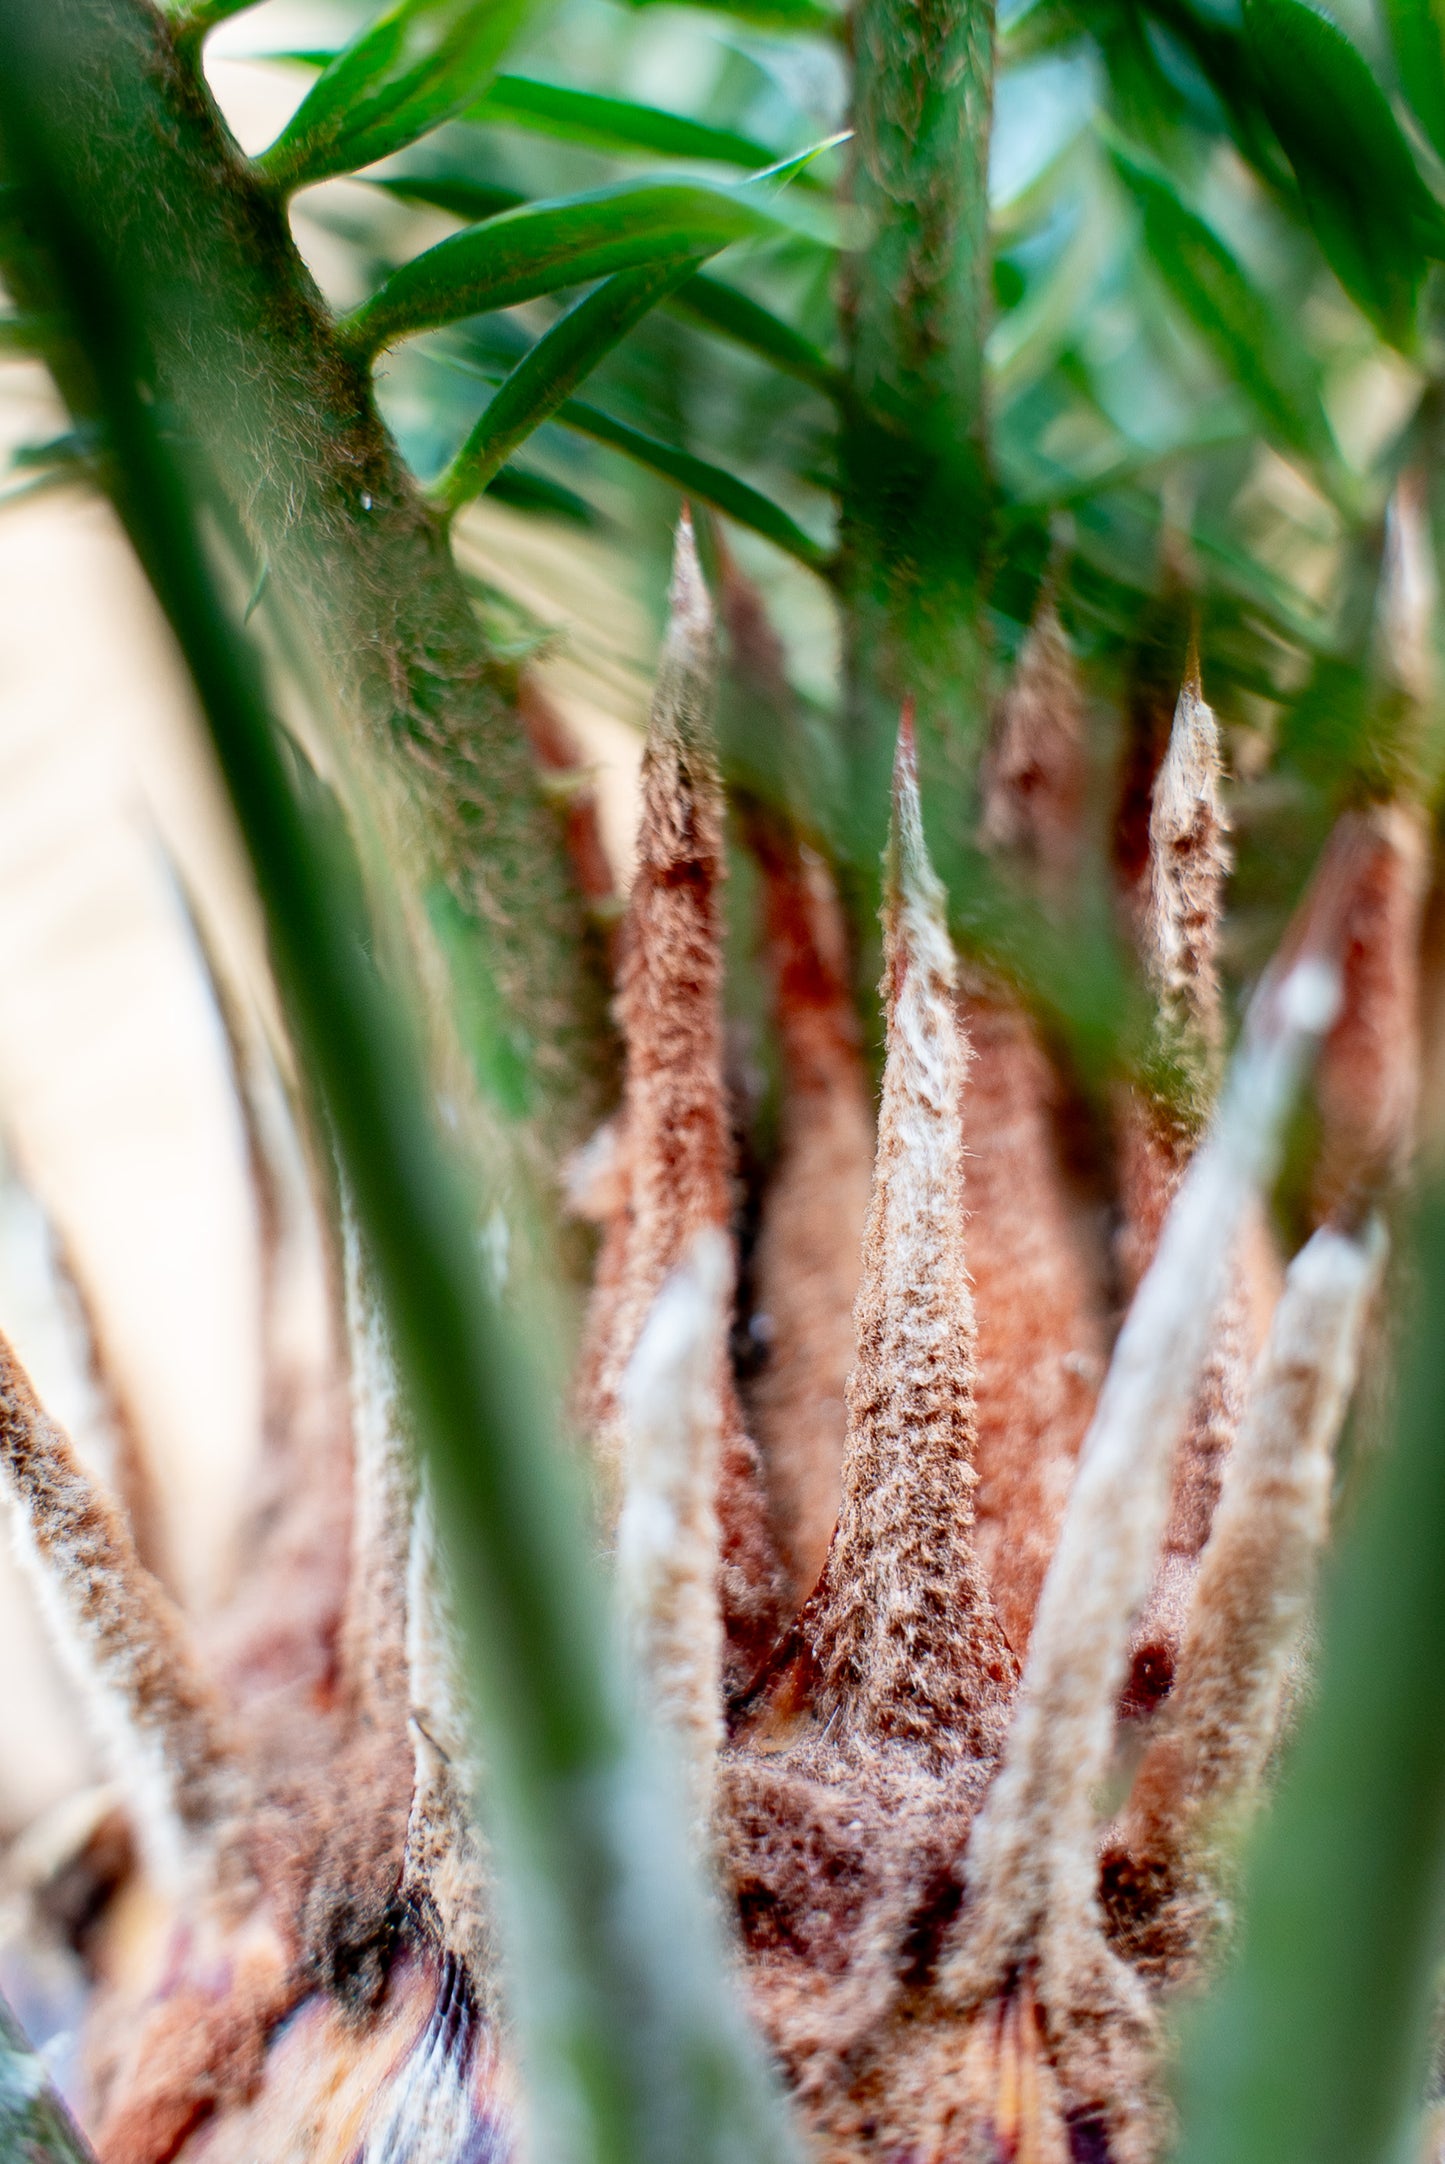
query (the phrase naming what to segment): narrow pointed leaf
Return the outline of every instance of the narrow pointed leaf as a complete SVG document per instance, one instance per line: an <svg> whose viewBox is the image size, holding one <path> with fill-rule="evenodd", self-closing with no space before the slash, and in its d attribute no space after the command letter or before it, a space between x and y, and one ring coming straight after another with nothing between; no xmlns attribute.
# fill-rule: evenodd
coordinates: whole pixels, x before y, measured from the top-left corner
<svg viewBox="0 0 1445 2164"><path fill-rule="evenodd" d="M397 151L465 109L484 86L526 12L527 0L399 0L329 62L280 136L257 163L265 178L288 190L366 166Z"/></svg>
<svg viewBox="0 0 1445 2164"><path fill-rule="evenodd" d="M537 426L551 415L638 321L695 271L699 258L692 254L680 260L666 259L639 270L619 273L603 283L549 329L499 387L438 489L440 500L451 510L485 490L508 458Z"/></svg>
<svg viewBox="0 0 1445 2164"><path fill-rule="evenodd" d="M1445 158L1445 0L1383 0L1403 92L1437 152Z"/></svg>
<svg viewBox="0 0 1445 2164"><path fill-rule="evenodd" d="M530 203L451 236L397 270L348 322L357 345L372 353L402 337L646 264L715 252L737 239L761 235L772 228L766 210L741 192L685 182L626 182L578 196Z"/></svg>
<svg viewBox="0 0 1445 2164"><path fill-rule="evenodd" d="M258 0L197 0L197 5L174 5L167 10L177 18L179 34L183 36L202 36L212 28L258 4Z"/></svg>
<svg viewBox="0 0 1445 2164"><path fill-rule="evenodd" d="M1265 109L1295 170L1307 213L1326 258L1345 289L1388 341L1407 350L1414 344L1417 302L1429 255L1445 246L1445 219L1423 180L1385 95L1358 50L1332 20L1305 0L1245 0L1245 26Z"/></svg>
<svg viewBox="0 0 1445 2164"><path fill-rule="evenodd" d="M369 185L385 191L399 200L441 210L471 222L481 222L522 206L529 199L515 190L448 173L442 174L367 176Z"/></svg>
<svg viewBox="0 0 1445 2164"><path fill-rule="evenodd" d="M1119 145L1110 145L1113 165L1139 210L1150 257L1167 286L1230 377L1248 394L1276 439L1308 460L1330 468L1338 458L1312 366L1297 336L1289 339L1263 296L1216 232L1182 201L1164 171Z"/></svg>
<svg viewBox="0 0 1445 2164"><path fill-rule="evenodd" d="M709 11L725 14L769 29L795 33L811 32L831 37L838 34L842 17L817 0L693 0L693 4ZM628 0L628 4L637 9L656 4L672 4L672 0Z"/></svg>
<svg viewBox="0 0 1445 2164"><path fill-rule="evenodd" d="M676 447L661 442L617 420L586 403L570 399L558 410L557 418L571 430L614 448L644 467L677 484L691 499L708 504L741 526L755 532L808 567L826 576L830 560L827 550L804 531L786 512L752 487L721 468Z"/></svg>
<svg viewBox="0 0 1445 2164"><path fill-rule="evenodd" d="M841 375L818 348L775 314L737 289L710 276L698 274L680 287L671 300L671 308L773 363L778 369L836 398L844 387Z"/></svg>
<svg viewBox="0 0 1445 2164"><path fill-rule="evenodd" d="M668 157L716 161L754 170L770 163L775 154L753 138L633 101L567 88L513 75L500 75L465 117L479 123L527 128L563 140L612 151L645 151Z"/></svg>

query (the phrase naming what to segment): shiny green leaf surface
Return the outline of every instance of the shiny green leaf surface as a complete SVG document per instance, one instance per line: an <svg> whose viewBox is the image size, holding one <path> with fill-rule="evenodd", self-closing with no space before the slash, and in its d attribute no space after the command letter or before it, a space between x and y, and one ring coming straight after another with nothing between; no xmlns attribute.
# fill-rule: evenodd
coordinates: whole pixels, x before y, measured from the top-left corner
<svg viewBox="0 0 1445 2164"><path fill-rule="evenodd" d="M1384 11L1396 57L1401 89L1438 154L1445 158L1445 0L1384 0Z"/></svg>
<svg viewBox="0 0 1445 2164"><path fill-rule="evenodd" d="M675 483L688 497L707 504L764 538L812 570L827 574L829 553L775 503L719 467L688 452L655 439L574 398L559 408L557 418L567 427L619 451L638 464Z"/></svg>
<svg viewBox="0 0 1445 2164"><path fill-rule="evenodd" d="M675 291L670 304L673 309L770 362L784 372L832 396L839 396L843 384L840 373L814 344L765 307L737 289L713 277L699 274Z"/></svg>
<svg viewBox="0 0 1445 2164"><path fill-rule="evenodd" d="M639 270L620 273L605 281L550 328L500 386L436 492L449 510L485 490L506 461L534 429L556 411L601 360L661 300L694 274L699 258L691 254L680 261L666 260Z"/></svg>
<svg viewBox="0 0 1445 2164"><path fill-rule="evenodd" d="M1414 344L1417 304L1430 253L1440 249L1445 230L1440 209L1426 187L1387 99L1359 51L1332 20L1305 0L1245 0L1245 25L1266 112L1294 168L1307 212L1326 258L1345 289L1388 341L1407 350Z"/></svg>
<svg viewBox="0 0 1445 2164"><path fill-rule="evenodd" d="M761 236L772 228L764 207L741 192L684 182L625 182L580 196L528 204L455 234L397 270L346 326L356 343L372 353L405 336L646 264L715 252L738 239Z"/></svg>
<svg viewBox="0 0 1445 2164"><path fill-rule="evenodd" d="M753 170L771 163L773 152L749 136L687 118L638 102L562 87L514 75L500 75L466 116L480 124L522 127L563 140L611 151L648 153L664 157L726 163Z"/></svg>
<svg viewBox="0 0 1445 2164"><path fill-rule="evenodd" d="M399 0L329 62L306 95L291 121L257 163L268 180L287 191L369 165L399 150L456 115L476 98L523 19L529 0Z"/></svg>
<svg viewBox="0 0 1445 2164"><path fill-rule="evenodd" d="M1110 145L1113 166L1140 213L1145 242L1155 269L1228 375L1248 394L1278 442L1310 462L1330 469L1339 457L1321 402L1317 377L1297 339L1291 339L1263 296L1217 233L1183 201L1167 175L1158 167L1117 143Z"/></svg>

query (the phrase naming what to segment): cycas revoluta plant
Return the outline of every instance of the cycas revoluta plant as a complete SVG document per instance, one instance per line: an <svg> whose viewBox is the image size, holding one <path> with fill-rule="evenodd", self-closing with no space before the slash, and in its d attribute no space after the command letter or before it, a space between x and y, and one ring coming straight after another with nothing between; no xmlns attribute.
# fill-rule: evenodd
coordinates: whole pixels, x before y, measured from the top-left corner
<svg viewBox="0 0 1445 2164"><path fill-rule="evenodd" d="M1128 2164L1435 2155L1427 2039L1445 1784L1440 1207L1419 1081L1434 1017L1440 368L1431 265L1444 246L1445 48L1428 0L1395 0L1371 57L1305 0L1023 6L735 0L708 110L684 114L556 76L594 0L548 26L503 0L403 0L324 52L278 140L244 158L207 89L205 39L250 0L0 0L4 346L48 364L74 426L26 457L12 493L86 479L109 491L184 653L256 876L289 1037L277 1074L223 981L275 1322L297 1243L325 1253L333 1330L307 1361L267 1333L268 1485L231 1612L203 1633L147 1568L145 1466L118 1449L113 1495L50 1420L0 1339L0 1463L20 1542L109 1745L124 1805L33 1891L37 1919L84 1912L91 1971L79 2130L8 2016L0 2024L0 2127L19 2156L105 2164L875 2158L894 2164ZM576 744L538 682L535 626L468 568L469 506L482 496L608 537L624 583L677 524L629 891L619 903ZM323 302L287 222L296 191L365 170L369 202L322 196L366 298L345 313ZM160 1918L138 1963L96 1956L137 1881ZM804 647L821 591L840 635L836 696ZM1314 1585L1333 1517L1349 1521L1316 1651ZM1420 1194L1384 1299L1387 1248L1412 1180ZM1282 1765L1276 1809L1243 1858L1241 1836Z"/></svg>

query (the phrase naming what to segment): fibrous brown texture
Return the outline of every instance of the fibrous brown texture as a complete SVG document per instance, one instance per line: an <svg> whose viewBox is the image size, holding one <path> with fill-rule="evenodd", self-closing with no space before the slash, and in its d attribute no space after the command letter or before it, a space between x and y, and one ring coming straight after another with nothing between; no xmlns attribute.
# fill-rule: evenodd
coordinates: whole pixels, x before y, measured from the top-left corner
<svg viewBox="0 0 1445 2164"><path fill-rule="evenodd" d="M716 1593L719 1541L716 1500L722 1411L718 1388L717 1346L726 1324L733 1269L725 1238L716 1228L703 1227L657 1295L622 1381L626 1461L617 1535L618 1595L625 1633L653 1716L677 1747L697 1825L710 1822L717 1752L722 1737L722 1633Z"/></svg>
<svg viewBox="0 0 1445 2164"><path fill-rule="evenodd" d="M1065 900L1079 867L1087 782L1082 700L1067 638L1051 594L1041 601L1024 643L984 765L982 838L987 845L1024 865L1041 896L1056 904Z"/></svg>
<svg viewBox="0 0 1445 2164"><path fill-rule="evenodd" d="M1008 989L971 972L961 1014L973 1048L967 1111L967 1245L976 1309L977 1552L1012 1648L1021 1659L1027 1650L1036 1603L1063 1518L1077 1457L1103 1375L1107 1342L1102 1296L1102 1257L1092 1253L1086 1226L1069 1194L1057 1119L1060 1086L1030 1018Z"/></svg>
<svg viewBox="0 0 1445 2164"><path fill-rule="evenodd" d="M644 766L637 863L624 929L618 1006L627 1059L622 1123L625 1204L614 1216L584 1352L582 1408L615 1488L625 1451L620 1398L622 1378L661 1284L704 1228L727 1233L732 1215L730 1132L723 1078L720 885L724 870L721 797L710 727L714 626L687 516L679 524L667 633L661 655ZM779 1576L756 1449L745 1431L728 1356L728 1330L720 1316L715 1355L721 1426L718 1511L722 1530L721 1571L730 1681L747 1682L777 1625Z"/></svg>
<svg viewBox="0 0 1445 2164"><path fill-rule="evenodd" d="M888 1038L873 1188L864 1238L840 1516L808 1628L818 1675L816 1710L842 1733L911 1741L927 1752L983 1759L998 1749L1015 1669L973 1550L973 1311L963 1239L963 1094L968 1054L954 1008L955 964L945 920L945 898L924 847L911 729L906 718L899 742L885 912L885 980Z"/></svg>
<svg viewBox="0 0 1445 2164"><path fill-rule="evenodd" d="M1149 2049L1150 2012L1137 1978L1106 1946L1098 1894L1097 1795L1110 1761L1116 1697L1126 1664L1131 1621L1146 1595L1167 1513L1171 1458L1186 1416L1241 1223L1278 1149L1280 1130L1305 1054L1334 1017L1338 982L1327 961L1310 954L1257 997L1250 1031L1222 1113L1186 1176L1115 1348L1041 1600L1002 1765L972 1830L962 1867L968 1893L943 1964L943 1987L963 2006L982 2004L1003 1992L1022 1968L1031 1968L1056 2064L1078 2102L1112 2112L1111 2155L1147 2155L1152 2143L1151 2100L1141 2080Z"/></svg>
<svg viewBox="0 0 1445 2164"><path fill-rule="evenodd" d="M765 1195L753 1269L756 1311L767 1320L766 1357L745 1393L751 1426L763 1454L780 1538L795 1599L804 1597L818 1578L838 1514L846 1410L843 1396L853 1353L852 1314L872 1168L873 1120L856 1014L850 993L841 910L828 869L781 821L756 813L747 830L761 873L783 1088L778 1156Z"/></svg>
<svg viewBox="0 0 1445 2164"><path fill-rule="evenodd" d="M1157 1085L1136 1087L1123 1107L1120 1144L1123 1217L1119 1259L1127 1287L1136 1286L1155 1249L1161 1228L1217 1089L1224 1031L1217 956L1229 859L1220 787L1220 746L1216 719L1203 697L1197 652L1192 648L1167 747L1152 792L1147 865L1138 890L1137 931L1145 972L1156 1001L1156 1056L1163 1070ZM1136 1634L1127 1702L1131 1711L1148 1712L1169 1687L1197 1557L1207 1535L1249 1374L1276 1289L1270 1241L1262 1219L1253 1214L1241 1230L1234 1282L1221 1306L1175 1466L1171 1507L1154 1593Z"/></svg>
<svg viewBox="0 0 1445 2164"><path fill-rule="evenodd" d="M1120 1259L1126 1285L1132 1290L1148 1265L1167 1210L1217 1086L1224 1031L1217 958L1228 855L1220 789L1220 749L1216 719L1202 696L1196 657L1191 656L1191 671L1180 692L1166 754L1155 778L1151 800L1146 864L1131 898L1144 972L1156 1002L1156 1054L1165 1068L1161 1089L1134 1094L1124 1110L1121 1142L1124 1219Z"/></svg>
<svg viewBox="0 0 1445 2164"><path fill-rule="evenodd" d="M968 1054L958 1023L942 892L924 849L911 730L899 736L885 912L887 1050L874 1176L854 1320L858 1352L849 1382L842 1511L822 1576L722 1772L726 1865L753 1960L753 1998L768 2035L826 2129L822 2155L853 2155L848 2127L870 2112L853 2091L877 2080L870 2041L903 1993L910 1935L957 1852L1003 1737L1016 1668L972 1551L972 1312L964 1250L962 1105Z"/></svg>
<svg viewBox="0 0 1445 2164"><path fill-rule="evenodd" d="M1157 2164L1163 2143L1160 1994L1194 1978L1226 1913L1223 1832L1262 1779L1325 1525L1330 1463L1378 1254L1356 1227L1403 1126L1388 1047L1410 1000L1419 884L1390 813L1346 820L1216 1092L1218 860L1209 729L1189 688L1156 799L1151 933L1162 1048L1194 1079L1178 1118L1161 1085L1133 1129L1156 1153L1152 1250L1103 1379L1099 1270L1067 1171L1049 1045L1012 989L970 967L962 999L942 891L926 853L911 730L900 732L884 893L886 1068L859 1262L827 1166L859 1165L869 1124L829 885L789 828L760 831L789 1104L760 1247L796 1369L772 1406L774 1471L793 1477L822 1544L834 1448L807 1392L851 1356L836 1526L812 1591L793 1513L794 1614L772 1580L758 1468L739 1415L728 1333L736 1265L720 1010L720 791L706 725L711 614L684 530L644 781L642 838L621 963L627 1102L575 1172L580 1207L607 1225L584 1390L613 1474L619 1635L630 1641L645 1703L682 1759L693 1831L737 1917L745 1989L818 2164ZM82 1619L82 1652L136 1727L159 1705L157 1757L175 1818L189 1810L205 1888L190 1904L164 1903L149 1955L106 1972L86 2028L100 2164L511 2164L524 2154L486 1843L427 1491L414 1475L386 1330L343 1215L337 1327L268 1399L275 1451L315 1552L318 1491L348 1534L291 1640L267 1641L252 1606L216 1693L183 1630L9 1368L0 1363L0 1455L55 1597ZM1325 1124L1352 1169L1330 1223L1297 1258L1253 1384L1229 1299L1310 1053L1334 1024ZM1045 622L1025 674L1032 714L1005 716L990 789L1018 797L996 843L1056 916L1067 893L1076 720L1039 704L1067 693L1065 652ZM1164 1595L1181 1662L1120 1818L1107 1826L1121 1680ZM278 1601L307 1549L255 1546ZM1206 1491L1243 1407L1220 1508ZM116 1655L135 1639L151 1664L143 1680ZM268 1219L264 1267L280 1279L277 1225Z"/></svg>
<svg viewBox="0 0 1445 2164"><path fill-rule="evenodd" d="M217 1853L217 1839L232 1834L248 1800L235 1746L180 1614L137 1557L131 1535L116 1505L84 1474L67 1438L47 1419L7 1341L0 1337L0 1471L14 1503L17 1540L82 1687L90 1693L118 1775L135 1801L139 1829L149 1845L153 1866L177 1889L210 1891L234 1868L235 1855Z"/></svg>
<svg viewBox="0 0 1445 2164"><path fill-rule="evenodd" d="M1208 1952L1206 1921L1215 1899L1210 1838L1252 1798L1278 1734L1287 1677L1310 1608L1315 1562L1327 1536L1334 1446L1354 1386L1362 1328L1383 1261L1384 1234L1377 1223L1361 1241L1326 1229L1316 1234L1291 1264L1257 1372L1189 1609L1174 1691L1147 1746L1106 1858L1106 1880L1118 1930L1135 1958L1170 1969Z"/></svg>
<svg viewBox="0 0 1445 2164"><path fill-rule="evenodd" d="M978 1553L1011 1645L1022 1659L1045 1570L1057 1539L1077 1455L1105 1366L1104 1266L1070 1185L1063 1158L1060 1082L1028 1011L1011 987L975 966L965 972L961 1013L973 1054L966 1109L968 1252L977 1316L976 1375ZM1045 601L1029 634L985 770L983 837L1054 913L1063 909L1077 873L1085 779L1081 703L1067 643L1052 602Z"/></svg>
<svg viewBox="0 0 1445 2164"><path fill-rule="evenodd" d="M1323 1139L1313 1198L1321 1220L1359 1206L1362 1198L1390 1191L1402 1178L1413 1146L1420 1087L1420 961L1421 926L1429 876L1428 830L1424 813L1414 804L1399 801L1374 805L1352 819L1359 834L1359 867L1346 921L1345 998L1340 1017L1323 1050L1317 1089Z"/></svg>

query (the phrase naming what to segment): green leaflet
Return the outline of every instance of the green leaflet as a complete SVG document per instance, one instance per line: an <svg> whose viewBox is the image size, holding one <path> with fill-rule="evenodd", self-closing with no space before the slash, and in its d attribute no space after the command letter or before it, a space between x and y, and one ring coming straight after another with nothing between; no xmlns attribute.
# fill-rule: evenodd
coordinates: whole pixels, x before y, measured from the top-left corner
<svg viewBox="0 0 1445 2164"><path fill-rule="evenodd" d="M558 410L556 418L565 426L621 452L640 465L675 483L690 497L711 506L745 528L754 531L809 568L826 576L830 568L829 553L776 504L726 471L679 448L658 441L579 400L569 398Z"/></svg>
<svg viewBox="0 0 1445 2164"><path fill-rule="evenodd" d="M1423 180L1384 93L1359 52L1333 21L1305 0L1244 0L1246 30L1266 112L1293 166L1310 221L1329 264L1346 290L1388 341L1407 351L1414 345L1416 308L1429 254L1441 251L1445 219Z"/></svg>
<svg viewBox="0 0 1445 2164"><path fill-rule="evenodd" d="M693 0L693 4L713 12L723 13L767 29L796 33L814 33L832 37L839 32L842 17L817 0ZM628 0L628 4L638 8L656 4L672 4L672 0Z"/></svg>
<svg viewBox="0 0 1445 2164"><path fill-rule="evenodd" d="M1403 91L1436 151L1445 158L1445 0L1383 0Z"/></svg>
<svg viewBox="0 0 1445 2164"><path fill-rule="evenodd" d="M695 275L672 296L672 308L773 363L780 370L836 398L843 392L843 376L817 347L772 312L740 291L710 276Z"/></svg>
<svg viewBox="0 0 1445 2164"><path fill-rule="evenodd" d="M183 37L201 36L221 23L257 4L259 0L196 0L196 4L190 6L183 4L170 6L167 11L176 18L178 34Z"/></svg>
<svg viewBox="0 0 1445 2164"><path fill-rule="evenodd" d="M694 273L701 258L693 254L680 259L665 259L637 270L618 273L593 290L544 334L501 384L437 488L438 499L451 511L487 488L501 467L532 431L557 410L597 364L647 312Z"/></svg>
<svg viewBox="0 0 1445 2164"><path fill-rule="evenodd" d="M481 124L503 124L527 128L561 139L613 151L645 151L668 157L721 162L755 170L772 162L773 152L749 137L632 101L561 87L522 77L499 75L482 98L470 107L466 117Z"/></svg>
<svg viewBox="0 0 1445 2164"><path fill-rule="evenodd" d="M578 196L526 204L451 236L398 269L342 328L368 354L402 337L645 264L711 254L736 240L776 230L762 204L740 192L697 183L628 181Z"/></svg>
<svg viewBox="0 0 1445 2164"><path fill-rule="evenodd" d="M283 132L257 162L261 175L287 191L369 165L399 150L456 115L476 98L521 22L529 0L399 0L326 65Z"/></svg>
<svg viewBox="0 0 1445 2164"><path fill-rule="evenodd" d="M1232 379L1248 394L1272 433L1288 448L1327 470L1338 466L1338 453L1321 401L1312 362L1297 338L1287 335L1262 295L1216 232L1182 201L1165 171L1117 143L1109 144L1112 163L1139 210L1150 258L1195 328Z"/></svg>
<svg viewBox="0 0 1445 2164"><path fill-rule="evenodd" d="M470 221L480 222L521 206L528 199L517 191L472 180L462 175L440 174L408 175L366 176L369 185L385 191L404 201L439 209Z"/></svg>

